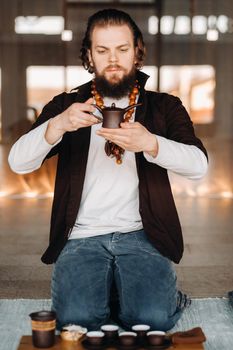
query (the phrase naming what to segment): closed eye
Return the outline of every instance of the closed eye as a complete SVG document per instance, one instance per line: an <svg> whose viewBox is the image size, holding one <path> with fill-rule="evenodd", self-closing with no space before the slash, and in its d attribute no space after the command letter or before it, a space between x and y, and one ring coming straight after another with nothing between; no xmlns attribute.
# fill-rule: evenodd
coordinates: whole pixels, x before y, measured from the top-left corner
<svg viewBox="0 0 233 350"><path fill-rule="evenodd" d="M97 53L102 54L106 52L106 50L97 50Z"/></svg>

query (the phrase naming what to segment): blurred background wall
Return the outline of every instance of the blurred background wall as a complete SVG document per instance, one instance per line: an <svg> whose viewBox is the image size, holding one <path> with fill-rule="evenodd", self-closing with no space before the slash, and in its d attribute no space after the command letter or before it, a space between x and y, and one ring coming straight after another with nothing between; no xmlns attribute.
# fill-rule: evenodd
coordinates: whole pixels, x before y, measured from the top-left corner
<svg viewBox="0 0 233 350"><path fill-rule="evenodd" d="M37 116L45 103L61 91L66 91L92 78L82 67L79 57L79 51L88 16L101 8L114 6L129 12L142 30L147 48L147 56L144 69L151 77L147 88L154 90L160 90L179 96L190 113L198 135L205 139L219 155L220 164L211 166L210 176L198 188L198 195L208 194L228 196L232 196L230 158L227 149L231 148L229 144L233 130L232 108L233 72L232 58L233 54L233 6L230 0L215 1L187 0L135 1L97 1L57 0L41 1L18 0L2 0L0 4L0 76L1 96L0 103L1 109L0 118L1 144L10 143L27 130L31 123ZM21 183L19 189L14 187L5 174L1 176L1 191L10 194L24 191L51 192L52 188L44 179L39 188ZM184 185L176 191L184 191ZM191 196L192 191L185 187Z"/></svg>
<svg viewBox="0 0 233 350"><path fill-rule="evenodd" d="M204 179L192 182L170 173L171 182L183 228L186 248L183 264L178 271L186 289L193 295L223 295L227 288L233 287L232 260L233 237L232 206L233 195L232 184L233 163L232 159L233 119L233 4L231 0L165 0L137 1L19 0L1 0L0 5L0 205L0 241L6 245L0 264L1 279L7 282L1 295L7 295L15 285L15 268L21 264L21 280L30 279L22 259L26 259L29 272L33 261L39 261L39 256L46 247L56 159L52 159L36 172L21 176L11 173L7 163L7 157L11 144L21 135L28 130L44 105L55 95L63 91L67 91L89 80L91 76L83 69L79 56L79 52L88 17L97 10L108 7L114 7L124 10L130 14L142 31L147 49L147 56L143 70L151 76L146 87L151 90L167 92L180 97L189 112L197 134L203 141L209 153L209 172ZM43 275L45 289L48 290L49 274L37 262L38 276ZM209 276L217 282L215 293L211 285L205 286ZM202 275L201 292L194 284ZM191 285L185 284L191 275L194 276ZM9 255L14 266L9 270ZM15 238L17 234L18 249L13 243ZM36 238L40 232L40 243ZM18 288L27 289L20 284ZM28 257L30 248L33 253Z"/></svg>

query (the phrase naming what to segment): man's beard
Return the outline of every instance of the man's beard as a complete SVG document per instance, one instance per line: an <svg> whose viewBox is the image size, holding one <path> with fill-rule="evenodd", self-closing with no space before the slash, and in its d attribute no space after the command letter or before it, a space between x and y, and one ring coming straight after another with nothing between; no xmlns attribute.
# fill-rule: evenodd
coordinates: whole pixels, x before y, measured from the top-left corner
<svg viewBox="0 0 233 350"><path fill-rule="evenodd" d="M105 76L101 74L98 74L95 70L95 78L96 88L99 94L103 97L107 97L119 99L123 97L128 95L132 90L135 84L136 76L136 71L134 66L129 73L125 75L115 83L111 82L105 78Z"/></svg>

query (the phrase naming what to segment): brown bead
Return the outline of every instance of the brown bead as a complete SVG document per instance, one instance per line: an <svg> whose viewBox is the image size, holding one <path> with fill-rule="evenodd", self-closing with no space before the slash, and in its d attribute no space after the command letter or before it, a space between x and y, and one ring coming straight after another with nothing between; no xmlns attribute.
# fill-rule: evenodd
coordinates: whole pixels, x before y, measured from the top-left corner
<svg viewBox="0 0 233 350"><path fill-rule="evenodd" d="M111 155L111 147L108 141L105 143L105 151L108 157L109 156Z"/></svg>

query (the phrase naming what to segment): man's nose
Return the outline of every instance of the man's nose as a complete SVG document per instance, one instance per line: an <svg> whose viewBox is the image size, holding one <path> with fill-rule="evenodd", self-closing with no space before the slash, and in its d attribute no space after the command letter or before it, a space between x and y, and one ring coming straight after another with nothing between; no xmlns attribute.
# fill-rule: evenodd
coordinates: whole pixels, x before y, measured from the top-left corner
<svg viewBox="0 0 233 350"><path fill-rule="evenodd" d="M115 51L111 51L109 55L109 61L112 62L116 62L118 60L117 55Z"/></svg>

